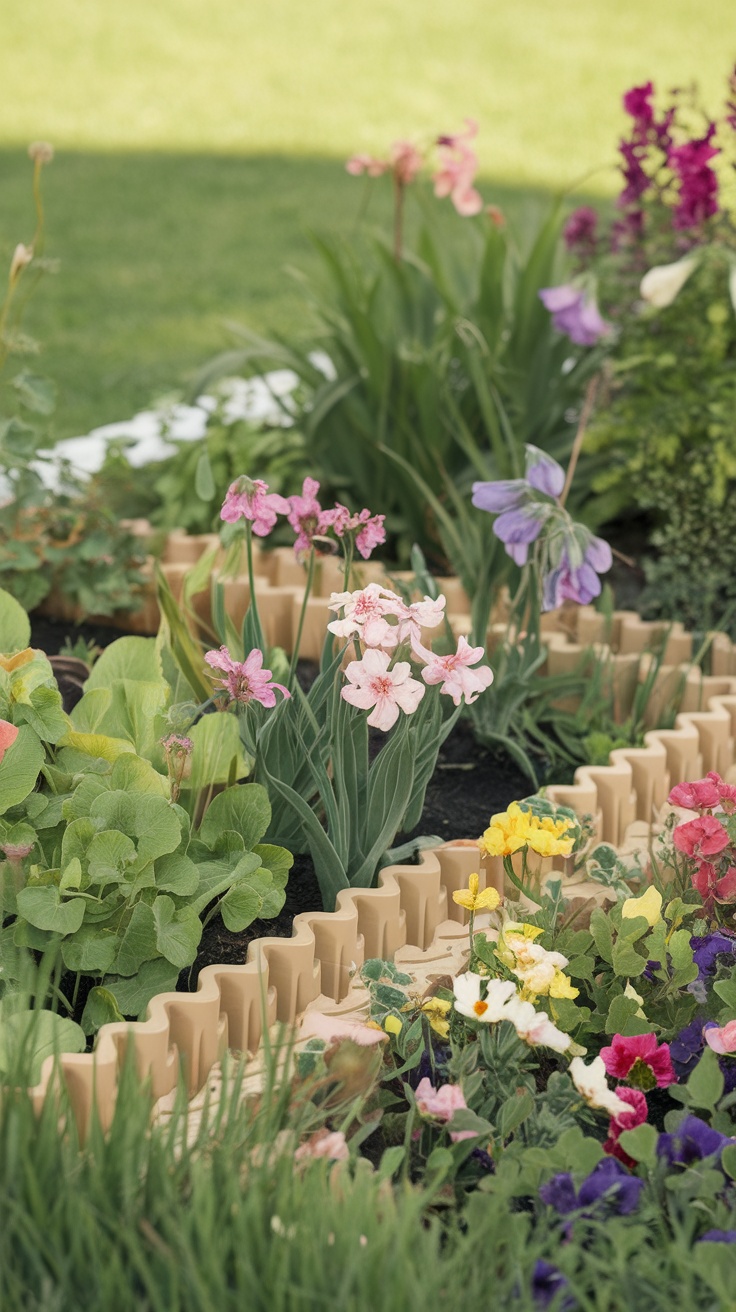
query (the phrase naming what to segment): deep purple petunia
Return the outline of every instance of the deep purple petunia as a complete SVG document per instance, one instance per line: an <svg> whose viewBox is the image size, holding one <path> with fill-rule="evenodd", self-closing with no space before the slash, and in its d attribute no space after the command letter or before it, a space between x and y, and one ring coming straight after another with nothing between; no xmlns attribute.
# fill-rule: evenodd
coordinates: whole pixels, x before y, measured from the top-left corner
<svg viewBox="0 0 736 1312"><path fill-rule="evenodd" d="M700 1118L693 1115L687 1115L674 1133L660 1133L657 1145L657 1155L664 1158L670 1165L689 1165L720 1153L725 1146L736 1141L715 1130Z"/></svg>
<svg viewBox="0 0 736 1312"><path fill-rule="evenodd" d="M569 1294L557 1302L559 1293L568 1287L568 1280L558 1268L543 1259L537 1259L533 1270L531 1282L531 1291L535 1307L542 1309L548 1309L554 1302L560 1312L571 1312L577 1305L577 1301Z"/></svg>
<svg viewBox="0 0 736 1312"><path fill-rule="evenodd" d="M711 1242L736 1243L736 1230L731 1230L711 1229L700 1237L699 1242Z"/></svg>
<svg viewBox="0 0 736 1312"><path fill-rule="evenodd" d="M631 1174L619 1161L612 1157L606 1157L599 1162L581 1185L577 1194L570 1173L559 1173L539 1189L539 1197L546 1204L554 1207L560 1215L567 1215L580 1209L588 1209L587 1215L603 1210L619 1215L628 1215L636 1209L645 1182Z"/></svg>
<svg viewBox="0 0 736 1312"><path fill-rule="evenodd" d="M719 931L715 931L700 937L691 937L690 943L693 953L693 960L698 968L699 979L703 980L714 974L718 963L718 958L722 955L736 955L736 937Z"/></svg>

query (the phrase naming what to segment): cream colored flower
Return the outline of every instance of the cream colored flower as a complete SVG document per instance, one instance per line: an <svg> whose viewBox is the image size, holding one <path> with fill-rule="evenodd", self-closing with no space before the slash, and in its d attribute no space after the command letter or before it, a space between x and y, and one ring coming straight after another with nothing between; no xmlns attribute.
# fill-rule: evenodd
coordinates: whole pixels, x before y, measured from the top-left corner
<svg viewBox="0 0 736 1312"><path fill-rule="evenodd" d="M515 999L508 1008L504 1019L510 1020L520 1038L531 1046L545 1046L559 1052L567 1051L571 1043L570 1036L559 1030L553 1023L545 1012L537 1012L531 1002Z"/></svg>
<svg viewBox="0 0 736 1312"><path fill-rule="evenodd" d="M604 1110L611 1116L620 1115L630 1110L629 1106L608 1087L605 1066L602 1058L598 1055L589 1065L585 1064L581 1057L574 1057L570 1063L569 1072L576 1088L583 1098L592 1108Z"/></svg>
<svg viewBox="0 0 736 1312"><path fill-rule="evenodd" d="M647 303L657 308L664 308L672 304L698 263L697 257L687 256L674 263L653 267L643 277L640 286L640 294Z"/></svg>
<svg viewBox="0 0 736 1312"><path fill-rule="evenodd" d="M481 998L482 977L472 972L466 972L457 976L453 983L455 998L455 1010L468 1018L486 1023L494 1023L506 1018L505 1011L508 1003L517 994L513 982L496 979L488 979L485 997Z"/></svg>

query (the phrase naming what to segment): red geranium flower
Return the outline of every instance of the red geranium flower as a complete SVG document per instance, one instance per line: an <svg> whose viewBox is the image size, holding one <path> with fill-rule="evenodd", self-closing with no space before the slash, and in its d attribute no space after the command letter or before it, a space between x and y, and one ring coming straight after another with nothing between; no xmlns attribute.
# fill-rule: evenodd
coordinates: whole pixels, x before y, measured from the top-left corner
<svg viewBox="0 0 736 1312"><path fill-rule="evenodd" d="M729 843L729 835L717 818L711 815L706 815L684 823L676 827L673 834L673 841L676 848L687 856L699 858L719 854Z"/></svg>

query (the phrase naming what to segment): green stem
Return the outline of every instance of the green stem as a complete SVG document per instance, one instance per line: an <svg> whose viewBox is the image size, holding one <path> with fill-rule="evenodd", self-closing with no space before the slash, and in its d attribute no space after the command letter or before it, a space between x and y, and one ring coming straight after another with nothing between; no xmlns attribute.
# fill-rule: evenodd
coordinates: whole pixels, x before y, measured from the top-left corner
<svg viewBox="0 0 736 1312"><path fill-rule="evenodd" d="M350 591L350 577L352 568L353 556L353 544L351 539L344 547L344 557L345 563L344 568L343 591Z"/></svg>
<svg viewBox="0 0 736 1312"><path fill-rule="evenodd" d="M250 595L250 607L253 614L260 649L264 650L264 638L257 603L253 562L252 539L252 525L250 520L246 520L246 544L247 560Z"/></svg>
<svg viewBox="0 0 736 1312"><path fill-rule="evenodd" d="M290 665L287 683L290 690L293 686L300 648L308 600L313 586L315 563L315 550L313 545L310 551L309 562L304 594L299 619L293 653Z"/></svg>

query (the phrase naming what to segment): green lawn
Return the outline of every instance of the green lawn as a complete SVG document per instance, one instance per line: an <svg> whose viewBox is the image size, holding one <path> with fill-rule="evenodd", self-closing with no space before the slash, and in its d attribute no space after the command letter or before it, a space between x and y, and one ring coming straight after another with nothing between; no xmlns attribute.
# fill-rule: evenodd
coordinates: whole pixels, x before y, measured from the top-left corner
<svg viewBox="0 0 736 1312"><path fill-rule="evenodd" d="M341 168L352 149L383 150L396 135L427 135L459 126L466 113L478 117L484 194L517 216L544 193L586 175L586 190L610 194L622 89L651 75L663 87L697 77L716 107L732 53L722 48L733 0L711 0L694 14L692 0L522 0L492 7L486 0L370 0L249 0L164 0L107 5L95 0L26 0L4 15L0 65L0 260L34 231L25 143L37 137L54 141L58 155L45 174L49 254L60 257L60 273L39 290L26 324L44 346L40 368L56 377L60 390L58 433L64 436L128 414L172 386L227 341L222 320L235 317L265 330L303 325L303 303L284 266L313 267L305 228L350 230L360 207L362 187ZM378 197L371 217L383 217Z"/></svg>

